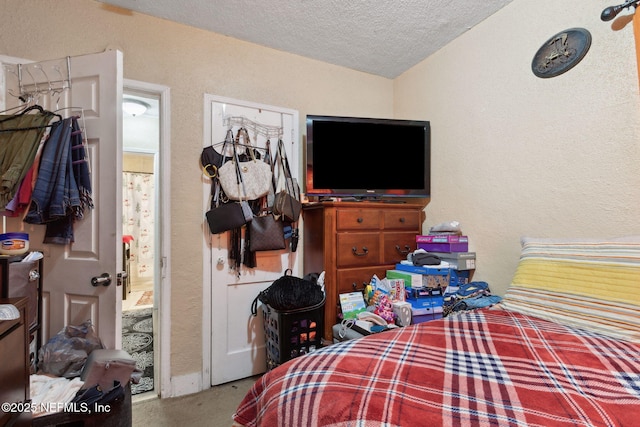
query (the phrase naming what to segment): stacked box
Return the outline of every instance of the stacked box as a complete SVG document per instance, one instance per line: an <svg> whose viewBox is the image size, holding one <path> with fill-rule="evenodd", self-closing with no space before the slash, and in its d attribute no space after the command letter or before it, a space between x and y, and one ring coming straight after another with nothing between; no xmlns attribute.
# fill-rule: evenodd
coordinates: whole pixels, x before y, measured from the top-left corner
<svg viewBox="0 0 640 427"><path fill-rule="evenodd" d="M423 285L423 278L421 274L409 271L396 269L394 270L386 270L386 279L403 279L404 283L405 289L410 288L421 288Z"/></svg>
<svg viewBox="0 0 640 427"><path fill-rule="evenodd" d="M447 262L451 268L458 270L472 270L476 268L476 252L430 252L430 253L439 257L443 261Z"/></svg>
<svg viewBox="0 0 640 427"><path fill-rule="evenodd" d="M436 319L441 318L443 314L443 310L444 300L442 295L437 296L432 296L416 298L408 298L407 301L411 304L412 310L412 319L411 323L414 324L420 323Z"/></svg>
<svg viewBox="0 0 640 427"><path fill-rule="evenodd" d="M410 286L413 287L431 287L429 288L441 287L446 288L449 282L449 268L441 268L425 266L414 266L414 265L398 263L395 271L398 271L421 275L421 286Z"/></svg>
<svg viewBox="0 0 640 427"><path fill-rule="evenodd" d="M441 287L435 288L424 287L422 288L414 288L407 290L406 294L408 299L418 300L419 299L423 299L435 296L439 296L443 295L443 291Z"/></svg>
<svg viewBox="0 0 640 427"><path fill-rule="evenodd" d="M418 249L423 249L429 252L468 252L468 236L448 235L416 235L416 241Z"/></svg>

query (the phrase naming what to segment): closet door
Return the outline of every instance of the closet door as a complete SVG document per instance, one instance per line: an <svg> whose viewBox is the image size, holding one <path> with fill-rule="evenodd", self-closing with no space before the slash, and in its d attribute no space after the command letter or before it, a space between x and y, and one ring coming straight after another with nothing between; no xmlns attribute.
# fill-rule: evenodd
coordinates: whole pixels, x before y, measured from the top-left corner
<svg viewBox="0 0 640 427"><path fill-rule="evenodd" d="M205 375L210 372L210 376L203 378L203 382L215 385L258 374L266 371L266 354L261 313L256 317L251 316L251 304L258 293L267 287L289 267L295 276L301 274L298 267L297 254L284 250L256 252L256 268L240 267L240 275L230 268L228 241L228 233L209 235L207 225L203 222L203 230L205 234L204 263L204 337L211 337L210 343L204 342L205 353L202 358L210 364L210 371L205 364ZM259 147L265 147L267 129L280 128L287 155L293 175L298 178L299 154L298 112L277 107L206 95L205 100L205 146L214 145L223 141L228 127L232 127L235 133L241 124L247 129L253 142ZM209 203L210 181L206 179L203 186L203 219ZM272 153L277 147L277 137L271 140Z"/></svg>
<svg viewBox="0 0 640 427"><path fill-rule="evenodd" d="M77 325L90 319L106 347L113 348L121 344L121 292L117 292L117 275L121 269L122 245L121 226L122 112L122 53L117 50L69 58L70 88L57 92L47 92L47 78L40 72L25 73L38 81L23 80L25 90L35 90L34 82L42 93L37 99L38 104L51 111L56 110L64 116L78 115L87 140L93 192L94 209L85 212L85 217L74 225L74 243L66 245L43 244L45 226L26 224L14 218L8 221L7 229L11 231L23 230L29 233L31 250L44 252L43 275L43 342L60 331L67 324ZM18 83L13 73L5 71L5 99L8 108L18 100L11 94L19 93ZM110 283L101 280L97 287L92 285L92 278L101 278L110 276ZM28 64L47 70L51 60L37 64ZM50 71L47 76L54 76Z"/></svg>

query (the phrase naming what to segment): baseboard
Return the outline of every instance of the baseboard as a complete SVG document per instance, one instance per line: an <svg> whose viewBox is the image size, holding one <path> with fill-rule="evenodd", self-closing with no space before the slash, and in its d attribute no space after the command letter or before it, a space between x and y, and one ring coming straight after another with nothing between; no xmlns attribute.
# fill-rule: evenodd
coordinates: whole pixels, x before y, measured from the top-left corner
<svg viewBox="0 0 640 427"><path fill-rule="evenodd" d="M171 385L170 396L165 397L177 397L190 394L196 393L203 390L202 374L198 372L193 373L180 376L176 376L171 378Z"/></svg>

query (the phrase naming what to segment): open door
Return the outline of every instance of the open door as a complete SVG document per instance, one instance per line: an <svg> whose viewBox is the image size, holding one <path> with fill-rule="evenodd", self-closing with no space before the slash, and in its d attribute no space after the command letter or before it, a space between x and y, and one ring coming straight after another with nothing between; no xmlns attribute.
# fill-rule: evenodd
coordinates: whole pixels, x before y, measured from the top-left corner
<svg viewBox="0 0 640 427"><path fill-rule="evenodd" d="M60 91L46 91L52 74L35 72L23 73L21 81L4 67L5 90L4 95L7 108L20 103L16 94L35 85L44 90L37 99L37 104L50 111L56 111L64 117L77 116L87 142L92 184L94 208L85 213L85 218L74 225L75 242L68 245L42 244L45 226L28 224L13 218L7 220L7 231L24 231L29 233L30 250L44 252L43 277L43 322L42 339L44 343L68 324L79 324L90 319L106 348L119 348L121 344L121 291L118 287L118 275L122 269L121 181L122 161L122 53L117 50L68 58L70 87ZM92 278L107 278L111 281L100 280L97 286L92 286ZM41 70L36 63L34 70Z"/></svg>

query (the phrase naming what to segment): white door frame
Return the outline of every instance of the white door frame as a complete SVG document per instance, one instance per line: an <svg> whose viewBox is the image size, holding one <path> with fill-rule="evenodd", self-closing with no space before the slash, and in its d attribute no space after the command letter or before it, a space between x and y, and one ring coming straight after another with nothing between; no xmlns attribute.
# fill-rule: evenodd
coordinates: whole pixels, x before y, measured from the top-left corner
<svg viewBox="0 0 640 427"><path fill-rule="evenodd" d="M160 136L159 151L159 164L156 172L159 179L159 188L158 192L159 200L156 218L160 224L158 228L159 243L157 246L159 250L154 269L154 314L158 321L159 330L156 334L159 339L159 367L156 371L159 375L159 380L154 385L154 389L161 398L174 396L171 384L170 358L171 352L171 272L170 259L171 237L170 226L171 222L170 195L170 158L170 116L170 87L128 79L124 79L124 89L159 97Z"/></svg>

